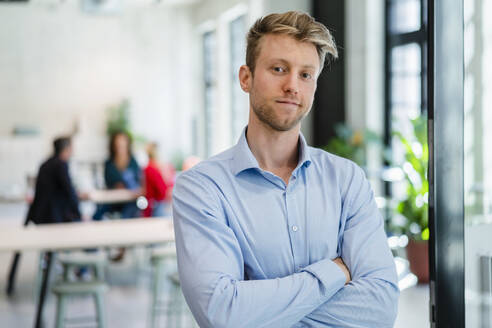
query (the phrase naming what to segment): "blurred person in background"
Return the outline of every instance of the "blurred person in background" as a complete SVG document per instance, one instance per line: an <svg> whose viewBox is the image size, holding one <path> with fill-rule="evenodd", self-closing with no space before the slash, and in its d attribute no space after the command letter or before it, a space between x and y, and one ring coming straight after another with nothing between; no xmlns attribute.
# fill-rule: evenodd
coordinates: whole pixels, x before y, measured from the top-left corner
<svg viewBox="0 0 492 328"><path fill-rule="evenodd" d="M31 222L37 224L56 223L77 221L81 221L81 215L79 209L79 198L73 186L69 171L68 163L71 157L73 152L71 140L69 137L59 137L53 141L54 154L41 165L36 178L34 198L29 208L24 226ZM15 279L16 270L20 256L18 252L14 254L9 275L6 294L11 295L13 291ZM87 195L81 193L80 198L87 198Z"/></svg>
<svg viewBox="0 0 492 328"><path fill-rule="evenodd" d="M141 170L131 152L131 137L125 132L120 131L111 135L110 139L109 148L110 158L106 160L104 167L104 178L107 189L127 189L135 192L136 197L141 194L141 185L142 175ZM138 217L141 212L134 201L129 202L99 206L92 220L101 220L103 216L106 212L118 212L121 218L127 218Z"/></svg>
<svg viewBox="0 0 492 328"><path fill-rule="evenodd" d="M184 161L182 167L182 171L186 171L190 169L201 161L202 160L198 157L194 156L188 156Z"/></svg>
<svg viewBox="0 0 492 328"><path fill-rule="evenodd" d="M136 199L141 193L141 185L142 175L141 170L131 152L131 138L127 132L119 131L112 134L110 138L109 147L110 158L105 162L104 173L105 184L108 189L127 189L133 191ZM120 218L134 218L140 216L140 210L137 206L136 201L132 201L123 203L99 205L93 217L93 220L101 220L106 212L118 213ZM125 248L120 248L118 254L111 258L116 262L123 260L125 252Z"/></svg>
<svg viewBox="0 0 492 328"><path fill-rule="evenodd" d="M174 172L167 172L171 176L166 179L163 177L162 166L157 159L157 144L152 142L147 145L146 150L149 159L146 167L144 170L144 193L149 205L144 211L144 217L157 217L166 215L166 206L171 197L171 192L174 181Z"/></svg>
<svg viewBox="0 0 492 328"><path fill-rule="evenodd" d="M51 223L79 221L81 217L79 209L79 201L78 196L73 186L69 173L68 163L73 151L70 137L61 137L54 140L53 144L54 148L54 154L41 165L37 177L34 198L27 215L27 220L36 223Z"/></svg>

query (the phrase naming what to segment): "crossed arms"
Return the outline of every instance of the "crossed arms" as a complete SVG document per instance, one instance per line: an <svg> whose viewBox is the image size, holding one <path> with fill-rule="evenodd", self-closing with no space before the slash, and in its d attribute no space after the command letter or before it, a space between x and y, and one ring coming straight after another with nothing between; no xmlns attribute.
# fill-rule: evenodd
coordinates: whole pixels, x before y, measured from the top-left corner
<svg viewBox="0 0 492 328"><path fill-rule="evenodd" d="M342 269L331 259L327 258L311 264L295 273L281 278L258 280L245 280L243 253L234 233L226 223L223 212L209 187L197 174L185 172L179 179L173 194L173 208L180 277L184 295L200 327L382 327L392 327L396 316L398 292L393 258L388 248L381 218L376 207L369 184L365 178L353 180L360 182L346 198L344 208L348 217L341 228L343 236L339 246L339 254L351 274L351 281L346 284L346 277Z"/></svg>

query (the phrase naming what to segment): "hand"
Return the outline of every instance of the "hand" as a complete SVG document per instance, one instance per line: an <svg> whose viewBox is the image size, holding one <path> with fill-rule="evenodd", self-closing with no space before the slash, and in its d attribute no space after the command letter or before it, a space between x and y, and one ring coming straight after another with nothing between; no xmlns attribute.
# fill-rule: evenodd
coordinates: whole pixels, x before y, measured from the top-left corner
<svg viewBox="0 0 492 328"><path fill-rule="evenodd" d="M133 189L132 191L136 199L137 198L141 196L144 196L143 189L141 188L135 188L137 189Z"/></svg>
<svg viewBox="0 0 492 328"><path fill-rule="evenodd" d="M344 284L348 284L351 280L351 276L349 270L343 261L340 257L338 257L334 259L333 262L339 266L344 273L346 277L346 283Z"/></svg>

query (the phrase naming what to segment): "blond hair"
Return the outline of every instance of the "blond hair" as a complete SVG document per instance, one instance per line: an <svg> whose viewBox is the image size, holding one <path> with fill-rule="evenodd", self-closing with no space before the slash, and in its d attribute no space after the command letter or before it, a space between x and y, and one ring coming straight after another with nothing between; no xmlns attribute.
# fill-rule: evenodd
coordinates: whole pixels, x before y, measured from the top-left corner
<svg viewBox="0 0 492 328"><path fill-rule="evenodd" d="M327 53L331 55L332 59L338 58L338 53L334 39L326 26L318 22L312 17L305 13L297 11L289 11L281 14L275 13L259 18L250 29L247 36L246 64L254 75L256 61L260 52L260 42L262 37L267 34L280 34L292 36L298 41L311 43L316 47L320 63L320 71L322 70Z"/></svg>

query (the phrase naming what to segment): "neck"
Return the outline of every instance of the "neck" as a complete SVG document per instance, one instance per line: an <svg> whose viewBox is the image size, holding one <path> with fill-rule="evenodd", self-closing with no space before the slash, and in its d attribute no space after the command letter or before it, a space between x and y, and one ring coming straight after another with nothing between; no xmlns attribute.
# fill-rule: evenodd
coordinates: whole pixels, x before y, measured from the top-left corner
<svg viewBox="0 0 492 328"><path fill-rule="evenodd" d="M56 157L60 160L64 162L68 162L68 158L67 158L61 154L57 156L54 157Z"/></svg>
<svg viewBox="0 0 492 328"><path fill-rule="evenodd" d="M119 169L125 169L127 166L129 161L129 157L128 154L123 153L121 154L117 154L114 159L114 161L116 165Z"/></svg>
<svg viewBox="0 0 492 328"><path fill-rule="evenodd" d="M269 171L281 177L287 184L292 172L298 164L299 156L298 146L299 142L300 124L289 131L276 131L268 127L262 126L262 124L252 124L251 119L247 131L246 136L249 147L263 170Z"/></svg>

